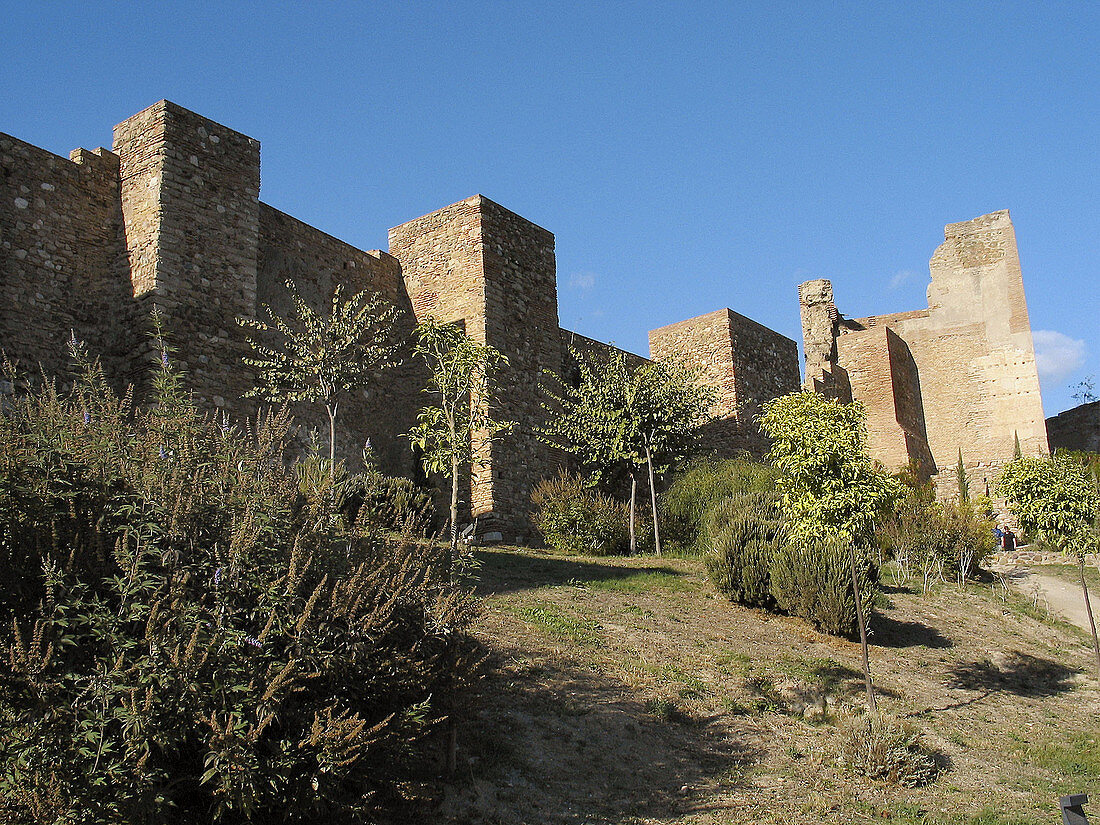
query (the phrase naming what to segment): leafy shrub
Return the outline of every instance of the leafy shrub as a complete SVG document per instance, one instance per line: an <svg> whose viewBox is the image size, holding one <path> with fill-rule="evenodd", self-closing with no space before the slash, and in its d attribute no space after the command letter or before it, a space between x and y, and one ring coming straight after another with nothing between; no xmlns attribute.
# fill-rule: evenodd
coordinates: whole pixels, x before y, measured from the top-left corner
<svg viewBox="0 0 1100 825"><path fill-rule="evenodd" d="M82 372L67 393L52 387L10 401L0 419L0 653L9 665L0 669L0 790L6 821L95 823L360 821L402 788L440 714L449 712L469 669L471 605L463 594L426 577L420 552L344 533L300 487L317 491L317 473L297 474L283 459L289 419L275 414L245 430L201 413L183 392L165 354L150 407L139 408L108 390L100 370L73 345Z"/></svg>
<svg viewBox="0 0 1100 825"><path fill-rule="evenodd" d="M865 617L869 625L878 572L872 561L863 553L839 542L818 541L814 542L788 542L775 554L771 572L772 595L783 610L810 621L820 631L834 635L854 638L858 632L850 562L851 552L856 552L856 566Z"/></svg>
<svg viewBox="0 0 1100 825"><path fill-rule="evenodd" d="M961 585L984 559L996 550L997 544L993 531L995 521L991 504L985 496L979 496L968 502L946 502L943 506L946 537L947 569L955 575Z"/></svg>
<svg viewBox="0 0 1100 825"><path fill-rule="evenodd" d="M929 783L935 779L937 771L936 759L922 747L919 731L890 717L875 718L866 716L852 720L841 730L840 761L846 769L869 778L908 787L919 787Z"/></svg>
<svg viewBox="0 0 1100 825"><path fill-rule="evenodd" d="M774 487L776 473L770 466L740 459L718 460L711 457L692 461L673 481L660 500L662 534L670 544L675 544L686 550L706 551L706 538L712 538L719 530L707 535L707 515L720 503L749 492L767 490Z"/></svg>
<svg viewBox="0 0 1100 825"><path fill-rule="evenodd" d="M906 581L913 576L920 576L926 594L933 582L952 576L963 582L980 562L995 549L995 541L992 531L994 524L987 498L979 497L972 501L935 501L928 490L917 488L898 500L893 514L880 525L877 535L878 546L895 561L899 578Z"/></svg>
<svg viewBox="0 0 1100 825"><path fill-rule="evenodd" d="M344 508L348 521L384 530L422 538L429 535L436 523L436 515L432 494L408 478L389 476L374 469L369 469L364 473L349 478L344 501Z"/></svg>
<svg viewBox="0 0 1100 825"><path fill-rule="evenodd" d="M718 590L735 602L753 607L774 608L775 600L771 592L771 568L782 538L782 521L775 490L768 493L756 492L728 498L713 508L708 518L705 533L707 540L706 565L711 579Z"/></svg>
<svg viewBox="0 0 1100 825"><path fill-rule="evenodd" d="M628 511L626 506L607 497L584 487L581 480L564 472L557 477L541 481L532 493L533 523L551 547L564 552L600 555L610 555L624 552L628 547Z"/></svg>

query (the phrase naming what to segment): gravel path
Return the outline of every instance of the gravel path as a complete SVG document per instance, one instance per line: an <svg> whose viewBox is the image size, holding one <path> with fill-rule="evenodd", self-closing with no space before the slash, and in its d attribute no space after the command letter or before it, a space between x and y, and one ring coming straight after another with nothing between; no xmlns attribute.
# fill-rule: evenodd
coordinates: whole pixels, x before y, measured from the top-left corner
<svg viewBox="0 0 1100 825"><path fill-rule="evenodd" d="M1026 567L1015 567L1002 573L1015 589L1032 599L1038 594L1039 604L1045 604L1050 612L1056 614L1087 631L1089 627L1088 619L1080 586L1059 578L1034 572ZM1094 617L1100 623L1100 595L1091 587L1089 594Z"/></svg>

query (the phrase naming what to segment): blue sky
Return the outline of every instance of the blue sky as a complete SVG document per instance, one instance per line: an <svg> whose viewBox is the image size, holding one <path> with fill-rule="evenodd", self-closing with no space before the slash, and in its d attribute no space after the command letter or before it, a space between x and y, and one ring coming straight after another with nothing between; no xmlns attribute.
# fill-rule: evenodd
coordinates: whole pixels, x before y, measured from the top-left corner
<svg viewBox="0 0 1100 825"><path fill-rule="evenodd" d="M648 329L727 306L800 341L796 284L811 277L831 277L841 312L855 317L924 307L930 257L946 224L1008 207L1015 223L1048 416L1073 405L1072 384L1100 372L1097 273L1099 255L1100 5L1091 3L746 3L456 2L422 3L19 3L3 0L0 130L63 155L76 146L110 146L112 125L164 97L262 141L262 200L362 248L386 248L387 228L479 192L556 233L561 325L645 354Z"/></svg>

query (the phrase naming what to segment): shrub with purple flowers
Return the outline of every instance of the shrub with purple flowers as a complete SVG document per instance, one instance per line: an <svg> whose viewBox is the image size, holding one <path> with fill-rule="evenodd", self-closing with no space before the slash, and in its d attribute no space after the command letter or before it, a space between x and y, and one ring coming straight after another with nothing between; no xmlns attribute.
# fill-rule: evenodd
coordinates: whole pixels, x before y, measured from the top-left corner
<svg viewBox="0 0 1100 825"><path fill-rule="evenodd" d="M141 406L111 390L97 364L72 342L77 375L67 391L52 384L11 398L0 417L0 765L0 822L19 823L359 822L408 791L408 770L424 758L426 739L442 720L441 696L452 706L471 670L471 602L465 593L430 576L422 551L341 528L339 521L312 518L284 449L290 420L279 412L242 426L202 412L188 396L166 348L157 363L150 402Z"/></svg>

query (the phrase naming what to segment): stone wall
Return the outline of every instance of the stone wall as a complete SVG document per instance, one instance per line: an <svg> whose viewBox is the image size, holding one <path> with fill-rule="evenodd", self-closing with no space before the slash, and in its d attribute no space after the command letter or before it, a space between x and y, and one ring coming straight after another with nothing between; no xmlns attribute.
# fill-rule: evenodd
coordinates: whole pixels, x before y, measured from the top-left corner
<svg viewBox="0 0 1100 825"><path fill-rule="evenodd" d="M869 452L889 467L901 467L911 464L926 478L937 471L928 446L923 415L923 404L918 372L908 345L887 325L872 323L862 330L848 329L835 341L838 363L845 364L844 379L848 399L859 399L866 408Z"/></svg>
<svg viewBox="0 0 1100 825"><path fill-rule="evenodd" d="M700 437L702 449L729 456L745 452L761 457L769 445L755 422L764 402L798 389L799 377L797 346L795 342L729 309L721 310L654 330L649 333L650 353L654 360L675 359L699 370L704 380L716 391L716 400L710 409L715 420L704 427Z"/></svg>
<svg viewBox="0 0 1100 825"><path fill-rule="evenodd" d="M255 313L259 219L260 149L258 141L163 100L115 127L114 149L121 159L122 207L134 295L143 309L156 304L190 384L201 396L221 406L228 399L238 399L251 387L251 376L242 366L245 336L234 320Z"/></svg>
<svg viewBox="0 0 1100 825"><path fill-rule="evenodd" d="M1083 404L1047 419L1046 425L1050 450L1060 449L1096 452L1100 452L1100 400Z"/></svg>
<svg viewBox="0 0 1100 825"><path fill-rule="evenodd" d="M495 416L516 422L515 431L488 449L482 444L463 493L468 515L481 518L481 532L498 529L515 541L531 536L528 518L532 486L564 464L564 456L540 443L534 430L545 418L544 374L569 372L569 345L597 358L620 350L559 328L554 235L486 198L477 195L390 230L390 253L361 251L260 202L260 145L255 139L163 100L115 126L113 151L76 149L69 161L2 134L0 144L0 349L54 375L66 370L65 343L72 331L103 359L113 382L135 384L140 395L156 353L149 340L151 312L156 308L196 397L207 407L249 416L257 405L242 398L255 381L242 359L250 352L237 319L257 316L266 304L282 316L290 309L284 283L289 279L316 308L326 307L336 285L379 293L396 312L404 362L341 402L337 437L344 458L355 464L368 439L384 470L416 476L417 463L403 435L414 423L427 379L425 368L409 356L414 323L428 316L462 325L468 335L501 351L510 361L499 377ZM763 401L798 387L795 343L727 309L652 333L654 357L680 357L701 367L720 389L719 421L704 434L710 446L729 455L746 448L760 453L763 443L752 422ZM328 421L318 404L295 407L300 436L312 428L324 432ZM633 367L647 359L625 352Z"/></svg>
<svg viewBox="0 0 1100 825"><path fill-rule="evenodd" d="M418 472L409 441L403 437L415 423L417 411L422 403L421 389L428 381L426 366L412 356L412 333L416 320L397 259L382 251L362 251L267 205L260 202L257 294L261 306L260 317L267 317L263 307L268 305L280 317L287 317L292 306L286 282L291 280L304 299L317 310L326 312L336 286L343 283L345 296L364 291L381 296L386 304L396 309L394 339L399 345L397 366L377 373L368 385L341 398L337 422L337 452L353 467L358 466L365 443L369 441L376 460L387 472L413 477ZM296 422L327 434L328 416L319 404L299 404L292 407Z"/></svg>
<svg viewBox="0 0 1100 825"><path fill-rule="evenodd" d="M1034 354L1014 231L1007 212L999 212L945 227L945 241L932 256L928 309L850 320L843 318L832 302L832 286L826 281L807 282L800 287L808 383L818 378L819 386L848 382L852 398L863 400L868 408L869 443L873 455L893 467L912 461L925 462L933 473L955 466L960 448L973 478L989 481L997 468L1013 455L1017 435L1025 454L1044 454L1048 451ZM832 346L822 331L831 320Z"/></svg>
<svg viewBox="0 0 1100 825"><path fill-rule="evenodd" d="M987 557L983 564L986 568L1001 568L1009 566L1038 565L1052 565L1079 566L1077 555L1036 549L1032 545L1012 552L1000 552L994 553ZM1087 566L1095 567L1100 565L1100 557L1091 553L1085 555L1085 562Z"/></svg>
<svg viewBox="0 0 1100 825"><path fill-rule="evenodd" d="M65 375L70 367L66 344L72 332L88 344L91 353L102 356L111 372L116 373L129 345L128 324L100 324L102 318L125 316L131 301L121 227L118 157L104 149L74 151L68 160L4 134L0 134L0 348L33 376L38 373L38 363L50 375Z"/></svg>
<svg viewBox="0 0 1100 825"><path fill-rule="evenodd" d="M633 370L648 362L647 358L621 349L613 345L590 338L569 330L561 329L562 364L561 373L568 381L572 375L574 383L580 378L576 374L576 363L570 352L574 351L595 363L605 362L615 355L621 355L629 369Z"/></svg>

